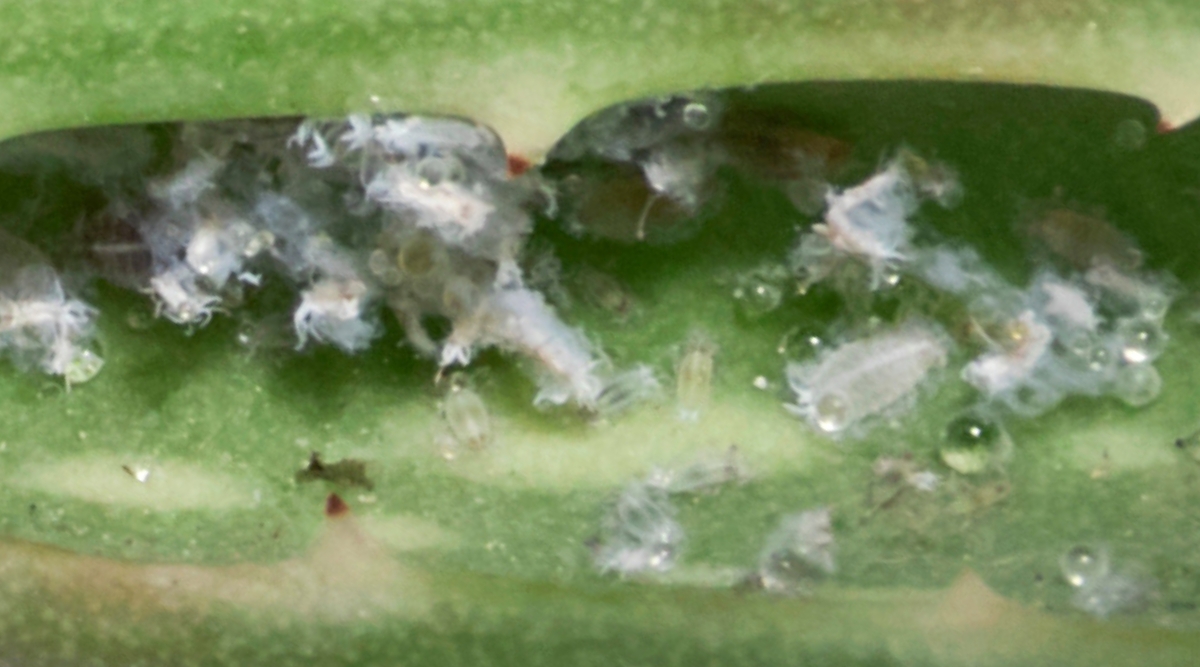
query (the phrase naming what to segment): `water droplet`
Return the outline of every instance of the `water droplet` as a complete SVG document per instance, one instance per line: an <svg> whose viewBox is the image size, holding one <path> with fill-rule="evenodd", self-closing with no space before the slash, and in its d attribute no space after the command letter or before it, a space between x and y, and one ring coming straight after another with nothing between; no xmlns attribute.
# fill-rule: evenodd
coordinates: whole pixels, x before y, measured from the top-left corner
<svg viewBox="0 0 1200 667"><path fill-rule="evenodd" d="M1145 125L1141 122L1135 119L1127 119L1122 121L1118 124L1114 133L1114 142L1118 148L1128 151L1133 151L1142 149L1145 145L1147 138L1147 130Z"/></svg>
<svg viewBox="0 0 1200 667"><path fill-rule="evenodd" d="M783 292L778 286L766 281L753 279L748 279L734 289L733 294L739 313L750 319L755 319L773 311L779 307L783 298Z"/></svg>
<svg viewBox="0 0 1200 667"><path fill-rule="evenodd" d="M977 448L984 448L991 447L999 441L1001 432L999 424L993 420L974 414L968 414L957 417L947 425L945 436L947 441L955 446Z"/></svg>
<svg viewBox="0 0 1200 667"><path fill-rule="evenodd" d="M1095 347L1091 352L1089 356L1088 365L1091 370L1099 373L1107 370L1111 365L1113 361L1113 356L1106 348L1100 347Z"/></svg>
<svg viewBox="0 0 1200 667"><path fill-rule="evenodd" d="M392 260L384 250L376 249L370 253L368 260L368 267L372 274L385 284L391 286L399 284L404 278Z"/></svg>
<svg viewBox="0 0 1200 667"><path fill-rule="evenodd" d="M948 424L944 436L945 443L939 452L941 460L951 469L962 474L975 474L986 469L993 456L993 450L1003 436L1002 429L996 421L974 413L958 416Z"/></svg>
<svg viewBox="0 0 1200 667"><path fill-rule="evenodd" d="M373 250L370 257L367 257L367 269L371 269L372 275L381 276L391 268L391 261L388 257L388 253L386 253L381 250Z"/></svg>
<svg viewBox="0 0 1200 667"><path fill-rule="evenodd" d="M825 345L825 341L817 328L809 326L793 328L781 338L776 350L779 355L789 360L804 360L814 357Z"/></svg>
<svg viewBox="0 0 1200 667"><path fill-rule="evenodd" d="M695 130L705 130L709 128L712 122L712 115L707 106L699 102L691 102L685 106L682 112L682 118L685 125L689 128Z"/></svg>
<svg viewBox="0 0 1200 667"><path fill-rule="evenodd" d="M1142 407L1153 401L1160 394L1162 387L1162 378L1156 369L1150 364L1135 364L1122 367L1115 378L1113 391L1115 395L1131 407Z"/></svg>
<svg viewBox="0 0 1200 667"><path fill-rule="evenodd" d="M448 260L445 249L429 234L421 234L408 241L402 246L397 254L396 261L397 268L404 274L411 277L422 277L434 274L441 271Z"/></svg>
<svg viewBox="0 0 1200 667"><path fill-rule="evenodd" d="M835 393L830 393L820 397L815 406L815 419L817 427L827 433L839 432L847 426L849 414L849 406L846 400L842 395Z"/></svg>
<svg viewBox="0 0 1200 667"><path fill-rule="evenodd" d="M105 362L101 357L90 350L85 349L78 352L68 364L65 371L64 376L68 384L78 384L86 382L95 377L103 367Z"/></svg>
<svg viewBox="0 0 1200 667"><path fill-rule="evenodd" d="M1142 317L1153 322L1161 322L1165 317L1170 306L1171 300L1167 295L1155 290L1150 290L1150 293L1144 294L1141 298Z"/></svg>
<svg viewBox="0 0 1200 667"><path fill-rule="evenodd" d="M1065 353L1068 362L1084 367L1090 368L1093 353L1097 346L1097 339L1092 333L1075 329L1069 329L1062 332L1056 341Z"/></svg>
<svg viewBox="0 0 1200 667"><path fill-rule="evenodd" d="M1109 572L1109 561L1107 551L1101 548L1096 548L1084 545L1078 545L1068 550L1060 559L1060 568L1064 578L1069 584L1077 588L1083 587L1094 583L1108 576Z"/></svg>
<svg viewBox="0 0 1200 667"><path fill-rule="evenodd" d="M1122 348L1121 355L1125 362L1132 364L1142 364L1153 360L1161 354L1165 346L1167 337L1158 324L1148 320L1131 318L1123 320L1117 325L1117 332L1122 341Z"/></svg>

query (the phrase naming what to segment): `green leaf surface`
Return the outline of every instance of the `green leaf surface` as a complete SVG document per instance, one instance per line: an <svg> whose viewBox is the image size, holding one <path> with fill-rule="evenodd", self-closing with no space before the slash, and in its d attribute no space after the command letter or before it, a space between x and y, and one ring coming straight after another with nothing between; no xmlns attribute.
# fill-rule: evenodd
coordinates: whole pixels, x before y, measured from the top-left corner
<svg viewBox="0 0 1200 667"><path fill-rule="evenodd" d="M952 371L897 427L880 426L861 442L833 443L784 412L779 341L798 325L833 321L828 299L796 297L760 321L737 317L726 277L775 259L794 241L796 213L779 191L753 180L727 175L726 201L693 240L670 246L631 246L569 238L550 220L541 220L535 240L555 245L568 267L599 266L623 283L635 307L628 319L582 299L564 316L593 335L620 366L644 361L668 379L690 331L703 328L719 346L712 407L697 423L679 422L668 400L597 425L570 411L538 412L529 404L535 389L509 357L485 354L470 371L495 420L494 445L446 460L434 364L402 348L395 328L367 354L239 347L236 321L222 317L192 334L151 316L146 297L102 286L94 293L108 365L95 380L72 389L6 367L0 378L0 475L2 656L23 664L395 664L697 664L1189 664L1200 638L1196 497L1200 468L1173 440L1194 431L1200 338L1184 304L1167 322L1172 344L1160 363L1164 392L1152 406L1135 411L1110 398L1070 400L1045 417L1009 425L1017 450L1001 477L960 477L936 464L945 422L973 399ZM911 84L815 84L759 88L739 101L796 118L853 144L849 171L870 174L880 155L900 144L955 165L967 190L962 206L920 218L925 232L972 245L1012 280L1022 283L1035 268L1013 226L1028 202L1066 197L1097 209L1140 242L1154 270L1169 270L1188 288L1197 279L1194 184L1200 180L1194 131L1148 135L1143 145L1120 140L1122 128L1153 126L1157 112L1144 101L1096 93L1024 87ZM750 480L679 503L689 547L678 569L665 579L621 581L595 573L587 547L616 491L650 470L721 452L738 446ZM775 598L734 585L755 564L763 539L782 514L823 504L833 506L839 551L837 577L810 596ZM1122 563L1137 563L1159 582L1159 595L1143 613L1098 621L1072 610L1057 558L1076 543L1104 543ZM0 182L7 219L25 219L31 186L59 196L37 199L42 245L53 250L58 229L69 229L86 195L63 179L7 175ZM946 478L939 493L879 503L872 468L877 456L907 453ZM329 462L349 457L365 461L373 489L299 482L295 475L315 449ZM323 497L332 489L344 494L353 516L322 518ZM774 390L753 388L758 376L769 378Z"/></svg>
<svg viewBox="0 0 1200 667"><path fill-rule="evenodd" d="M534 389L510 358L485 355L474 378L496 418L497 446L447 462L437 444L445 434L432 365L400 347L398 330L365 355L240 348L234 322L220 319L192 336L151 317L143 297L101 286L96 293L108 367L92 382L71 390L5 366L0 376L0 530L0 659L20 664L910 664L1191 664L1200 635L1196 498L1200 467L1170 443L1195 429L1200 337L1184 311L1172 315L1162 398L1142 411L1106 399L1069 401L1052 415L1011 428L1018 449L1004 480L1012 491L990 497L993 482L954 477L936 497L871 510L872 463L878 456L910 453L932 466L946 419L970 401L962 386L937 392L900 430L882 429L849 448L824 440L781 410L779 341L799 323L830 320L827 306L797 298L763 321L736 318L724 276L775 258L794 240L795 212L776 190L731 176L724 206L697 239L666 249L578 241L542 220L536 236L557 246L569 264L601 266L625 283L639 309L631 323L588 304L569 314L621 362L645 361L669 377L689 331L703 327L720 346L712 412L697 426L675 422L670 405L652 405L600 427L574 414L537 412L528 405ZM630 2L156 2L0 3L0 137L53 128L149 121L382 110L460 114L492 124L516 153L538 158L579 119L612 102L679 90L805 80L933 79L1041 83L1122 92L1152 101L1066 90L929 83L762 86L751 98L853 145L851 174L869 174L881 155L903 144L960 168L969 195L960 209L922 221L939 234L974 245L1015 281L1032 270L1012 227L1024 204L1060 196L1099 210L1139 242L1155 268L1195 282L1200 144L1193 129L1155 136L1159 116L1178 125L1200 112L1200 7L1182 1ZM620 485L652 468L722 451L736 443L754 477L749 483L691 499L680 511L689 535L688 553L672 579L625 582L595 574L586 546ZM822 503L834 506L840 574L811 597L779 599L733 589L780 515ZM1159 580L1159 596L1143 614L1098 621L1071 610L1056 560L1071 544L1100 541ZM0 211L51 250L89 195L60 180L6 174L0 178ZM366 461L372 490L295 481L311 450ZM354 518L322 519L323 498L330 489L344 494ZM1133 148L1113 139L1132 122L1150 138ZM772 393L752 388L758 376L772 378Z"/></svg>

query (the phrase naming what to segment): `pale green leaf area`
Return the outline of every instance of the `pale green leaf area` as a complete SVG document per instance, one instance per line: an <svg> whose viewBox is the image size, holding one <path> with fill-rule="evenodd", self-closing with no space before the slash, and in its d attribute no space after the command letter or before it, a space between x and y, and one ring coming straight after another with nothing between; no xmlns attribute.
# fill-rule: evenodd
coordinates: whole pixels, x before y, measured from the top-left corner
<svg viewBox="0 0 1200 667"><path fill-rule="evenodd" d="M374 665L691 664L889 664L1006 665L1187 664L1200 648L1199 463L1172 443L1200 427L1200 326L1188 318L1196 303L1185 291L1167 322L1171 345L1157 364L1165 381L1159 400L1138 410L1110 398L1068 400L1047 416L1007 424L1016 449L1004 468L975 478L955 474L936 461L946 422L975 399L956 375L971 351L961 347L916 407L858 440L831 441L787 413L779 342L798 326L822 332L847 304L818 289L755 321L736 315L727 277L784 255L804 219L776 189L729 172L698 236L671 246L625 245L570 237L552 220L539 220L536 241L553 244L568 269L588 264L621 280L633 301L632 314L619 316L576 297L562 317L584 328L618 365L648 363L665 382L662 399L600 423L567 407L541 412L530 405L536 389L515 360L497 352L481 355L467 375L494 415L494 440L487 448L447 456L435 365L406 349L395 323L368 353L350 357L325 347L296 352L289 341L249 349L234 342L238 322L224 315L192 333L154 317L147 297L96 284L87 295L99 308L105 368L93 381L67 389L54 380L3 367L0 377L0 645L13 664ZM857 182L900 144L958 168L967 194L958 208L921 210L922 234L972 244L1009 279L1022 284L1036 268L1014 226L1025 206L1052 200L1105 216L1139 241L1153 270L1172 272L1186 291L1197 279L1200 143L1192 130L1155 134L1156 109L1137 99L1080 91L985 85L858 83L762 87L741 102L779 111L854 147L840 181ZM680 466L725 452L736 445L745 480L677 501L688 540L679 566L669 575L624 581L595 573L587 545L620 487L660 466ZM839 571L809 596L777 597L737 588L781 515L821 505L832 507ZM1058 557L1074 544L1106 545L1116 562L1157 579L1157 594L1141 612L1096 621L1071 608ZM69 265L67 231L92 195L53 172L0 179L2 217ZM674 368L688 336L699 329L718 345L712 403L696 423L679 421L673 400ZM881 498L871 466L878 456L907 454L944 478L939 491ZM329 462L349 457L365 461L373 489L295 481L312 450ZM350 517L322 519L324 497L336 490L353 509ZM886 316L912 306L916 293L901 289L875 305ZM1126 141L1129 127L1145 129L1144 143Z"/></svg>
<svg viewBox="0 0 1200 667"><path fill-rule="evenodd" d="M694 88L746 85L772 81L912 78L1037 83L1096 88L1142 96L1158 105L1166 119L1179 126L1200 113L1200 7L1184 0L872 0L856 1L734 0L480 1L360 0L351 4L312 0L211 0L110 2L79 0L0 5L0 137L47 129L111 123L380 110L460 114L495 126L512 150L536 159L577 120L597 109L627 99Z"/></svg>

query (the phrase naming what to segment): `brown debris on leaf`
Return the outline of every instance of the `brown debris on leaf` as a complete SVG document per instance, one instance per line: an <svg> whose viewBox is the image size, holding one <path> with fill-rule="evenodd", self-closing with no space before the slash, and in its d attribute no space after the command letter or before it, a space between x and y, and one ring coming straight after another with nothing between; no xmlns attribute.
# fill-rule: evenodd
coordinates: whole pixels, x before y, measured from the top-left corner
<svg viewBox="0 0 1200 667"><path fill-rule="evenodd" d="M314 451L310 455L308 464L296 473L295 478L298 483L304 483L321 480L343 487L359 487L370 491L374 489L374 484L366 474L366 462L356 459L344 459L331 463L322 462L319 452Z"/></svg>

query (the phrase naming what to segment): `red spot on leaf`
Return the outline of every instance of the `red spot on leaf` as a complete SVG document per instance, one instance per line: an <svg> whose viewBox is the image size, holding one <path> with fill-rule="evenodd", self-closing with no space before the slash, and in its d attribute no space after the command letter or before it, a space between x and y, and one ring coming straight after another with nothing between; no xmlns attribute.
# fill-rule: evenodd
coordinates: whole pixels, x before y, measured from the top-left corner
<svg viewBox="0 0 1200 667"><path fill-rule="evenodd" d="M508 154L507 159L507 169L510 177L516 177L521 175L530 169L532 165L528 159L522 156L513 154Z"/></svg>
<svg viewBox="0 0 1200 667"><path fill-rule="evenodd" d="M336 494L332 493L327 497L325 509L325 515L329 518L336 518L350 514L350 507Z"/></svg>

